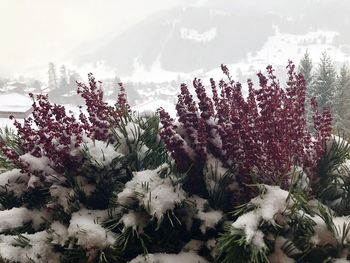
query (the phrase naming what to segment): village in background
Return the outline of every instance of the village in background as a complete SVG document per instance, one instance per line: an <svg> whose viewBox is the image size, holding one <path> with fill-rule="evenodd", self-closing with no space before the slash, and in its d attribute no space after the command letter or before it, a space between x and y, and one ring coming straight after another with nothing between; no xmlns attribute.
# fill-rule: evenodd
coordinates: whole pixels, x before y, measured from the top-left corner
<svg viewBox="0 0 350 263"><path fill-rule="evenodd" d="M20 77L12 79L0 78L0 127L13 127L13 121L8 117L13 116L20 122L25 118L30 116L32 109L32 101L29 97L29 93L38 94L47 94L51 102L66 106L66 110L77 116L81 110L78 106L83 105L83 100L77 92L77 83L81 82L86 83L88 79L87 76L82 76L75 71L67 68L63 65L57 69L55 63L49 62L47 71L46 79L39 80L34 78ZM334 61L330 55L325 50L321 55L318 61L312 59L307 49L302 58L296 64L298 70L304 77L307 85L306 106L307 122L310 127L313 122L311 115L310 100L315 96L318 100L319 108L327 108L332 110L334 131L340 134L349 135L350 125L350 103L347 99L350 95L350 72L347 62ZM191 74L185 75L178 74L177 78L169 81L129 81L124 82L120 77L97 79L104 93L104 99L111 105L115 105L119 90L119 83L123 83L128 97L129 104L134 112L154 112L161 107L167 110L172 117L176 117L176 111L175 106L180 85L184 82L193 91L192 83L193 79ZM239 68L230 68L234 80L243 84L243 94L247 95L247 88L246 81L251 78L254 84L259 84L256 78L257 72L264 71L264 67L251 68L244 72ZM207 86L207 92L211 95L210 84L210 78L214 77L218 79L223 78L218 66L218 70L213 70L206 73L197 73L196 77L202 79ZM277 65L274 69L283 86L286 81L283 66Z"/></svg>
<svg viewBox="0 0 350 263"><path fill-rule="evenodd" d="M81 76L77 73L68 69L63 65L59 68L58 73L54 64L49 62L47 80L43 81L32 78L21 77L13 79L0 78L0 126L12 126L12 122L8 117L13 116L20 120L30 115L32 102L28 95L29 93L38 94L48 94L50 101L59 104L65 105L67 109L75 113L79 112L76 106L83 105L83 100L77 93L77 82L87 82L87 76ZM156 83L152 82L128 82L124 83L126 88L129 102L135 111L151 111L161 106L168 109L173 113L175 112L175 106L177 89L181 83L187 81L179 77L176 81ZM122 80L116 76L115 78L100 80L104 93L105 99L111 104L115 103L119 89L118 83Z"/></svg>

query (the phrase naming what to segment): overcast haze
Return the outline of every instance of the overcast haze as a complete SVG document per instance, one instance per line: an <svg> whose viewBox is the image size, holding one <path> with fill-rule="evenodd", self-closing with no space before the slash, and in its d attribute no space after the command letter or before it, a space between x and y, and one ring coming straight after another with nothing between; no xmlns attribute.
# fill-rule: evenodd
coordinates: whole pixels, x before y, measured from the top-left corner
<svg viewBox="0 0 350 263"><path fill-rule="evenodd" d="M237 0L233 1L217 0L213 1L197 0L151 0L147 1L91 0L0 0L1 5L0 28L1 35L0 50L0 77L33 76L38 73L44 83L47 79L47 64L53 61L58 67L63 64L84 76L91 71L101 78L120 76L123 80L140 81L172 81L180 76L187 78L200 74L215 74L215 70L222 63L228 64L242 76L249 76L264 68L266 64L272 64L278 67L284 67L288 59L298 62L305 51L309 49L312 59L318 60L323 51L327 51L338 66L350 59L350 18L350 0L297 0L293 1L281 0Z"/></svg>
<svg viewBox="0 0 350 263"><path fill-rule="evenodd" d="M120 81L125 84L130 105L137 107L138 111L154 110L155 105L166 107L175 115L173 104L176 100L180 83L190 83L196 77L201 78L205 84L209 84L209 78L222 79L221 64L226 64L235 80L244 83L249 78L255 82L258 71L264 71L267 65L273 65L279 80L284 81L286 64L290 59L298 65L307 50L313 63L313 74L317 70L320 59L325 51L338 73L343 64L349 66L350 56L350 0L212 0L55 0L0 0L0 30L1 34L0 49L0 94L18 93L25 96L29 93L47 93L53 102L68 105L77 105L83 103L76 92L76 81L87 82L87 75L90 71L98 80L103 81L104 97L112 103L116 96L116 83ZM243 92L248 91L243 84Z"/></svg>
<svg viewBox="0 0 350 263"><path fill-rule="evenodd" d="M0 8L1 12L0 21L1 42L0 43L0 76L16 73L22 73L27 69L32 69L38 66L46 65L50 61L60 61L68 53L84 43L97 41L94 43L97 47L102 44L101 41L107 41L109 37L114 36L126 29L130 26L155 13L163 9L169 8L180 2L179 0L169 0L165 1L159 0L130 0L126 1L120 0L55 0L51 1L43 0L0 0Z"/></svg>

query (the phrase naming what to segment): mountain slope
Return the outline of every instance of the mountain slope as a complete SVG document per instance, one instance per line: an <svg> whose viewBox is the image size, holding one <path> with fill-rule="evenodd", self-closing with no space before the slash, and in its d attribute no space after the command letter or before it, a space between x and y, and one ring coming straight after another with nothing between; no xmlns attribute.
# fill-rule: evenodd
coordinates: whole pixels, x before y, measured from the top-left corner
<svg viewBox="0 0 350 263"><path fill-rule="evenodd" d="M350 2L345 0L309 0L305 1L299 0L292 2L284 0L280 1L264 1L264 5L257 1L248 1L238 0L231 4L224 1L205 2L200 5L174 8L160 13L136 25L114 38L105 45L92 52L79 56L75 61L78 65L103 61L110 67L116 69L120 76L129 76L138 68L143 67L146 71L158 66L167 71L188 73L201 68L205 73L223 63L229 64L236 63L246 60L249 56L259 60L259 53L273 36L282 37L276 41L283 43L283 34L300 35L306 35L306 42L299 39L295 45L300 48L299 53L303 53L312 44L320 44L325 50L333 45L341 54L350 55L350 49L350 20L348 16L350 12ZM310 39L308 33L319 32L314 39ZM334 34L330 41L326 39L329 34ZM282 48L277 47L270 52L277 51ZM263 63L267 63L263 57ZM296 60L295 56L290 58Z"/></svg>

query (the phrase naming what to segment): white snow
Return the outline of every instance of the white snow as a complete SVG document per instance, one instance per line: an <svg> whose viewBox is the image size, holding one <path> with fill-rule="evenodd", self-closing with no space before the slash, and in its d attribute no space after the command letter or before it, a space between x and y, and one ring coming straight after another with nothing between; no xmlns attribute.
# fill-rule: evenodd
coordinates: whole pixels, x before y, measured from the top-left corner
<svg viewBox="0 0 350 263"><path fill-rule="evenodd" d="M171 254L161 253L153 254L149 254L146 256L141 255L137 257L130 261L130 263L179 263L177 262L186 263L209 263L208 261L203 258L192 252L182 252L178 254Z"/></svg>
<svg viewBox="0 0 350 263"><path fill-rule="evenodd" d="M6 94L1 94L0 97L0 112L3 111L16 111L23 112L28 110L31 106L33 102L32 101L28 96L22 95L18 93L10 93Z"/></svg>
<svg viewBox="0 0 350 263"><path fill-rule="evenodd" d="M94 161L99 165L106 166L110 165L113 160L113 159L124 156L120 153L116 151L113 144L108 144L105 142L97 140L89 140L83 145L85 145L88 152L91 157L93 163Z"/></svg>
<svg viewBox="0 0 350 263"><path fill-rule="evenodd" d="M184 39L202 43L209 42L215 38L217 33L217 29L214 27L212 27L206 31L200 33L195 29L188 28L182 27L181 29L180 27L180 32L182 39Z"/></svg>
<svg viewBox="0 0 350 263"><path fill-rule="evenodd" d="M275 186L263 185L266 189L266 193L261 197L262 196L259 196L251 200L251 203L258 207L259 214L260 214L263 220L271 222L275 220L273 218L275 214L279 213L283 213L284 211L287 207L287 201L286 201L289 195L288 191L283 190L278 187L279 186Z"/></svg>
<svg viewBox="0 0 350 263"><path fill-rule="evenodd" d="M289 175L289 183L293 183L295 190L302 191L307 190L309 186L309 178L308 176L300 166L293 166Z"/></svg>
<svg viewBox="0 0 350 263"><path fill-rule="evenodd" d="M154 114L157 109L161 107L172 117L174 118L176 115L175 103L171 103L167 101L160 99L154 99L156 100L151 100L137 105L133 107L132 106L132 111L136 111L137 113L150 114Z"/></svg>
<svg viewBox="0 0 350 263"><path fill-rule="evenodd" d="M50 188L49 190L52 197L52 198L56 199L57 204L61 205L63 207L64 211L68 211L69 209L69 205L68 198L70 194L74 192L75 191L71 188L67 188L63 186L59 185L53 184Z"/></svg>
<svg viewBox="0 0 350 263"><path fill-rule="evenodd" d="M134 176L133 179L126 183L124 190L117 195L119 203L126 206L136 202L148 212L151 216L155 216L159 219L163 218L165 213L174 209L176 205L182 203L186 196L185 192L181 189L179 185L173 185L173 181L169 177L161 178L158 174L162 169L167 169L167 165L164 165L154 170L147 170L139 172L134 172Z"/></svg>
<svg viewBox="0 0 350 263"><path fill-rule="evenodd" d="M204 234L207 230L208 229L213 229L223 217L223 213L220 211L215 211L203 212L199 211L198 214L198 218L203 222L201 225L200 229Z"/></svg>
<svg viewBox="0 0 350 263"><path fill-rule="evenodd" d="M276 215L282 216L286 209L291 203L292 201L287 202L288 192L281 189L277 186L272 186L264 185L266 192L262 196L258 196L253 199L249 202L257 207L255 209L240 216L232 225L234 228L243 230L246 236L246 240L260 247L265 247L264 241L262 240L260 231L258 233L258 228L261 220L265 220L271 224L276 224L275 219Z"/></svg>
<svg viewBox="0 0 350 263"><path fill-rule="evenodd" d="M324 51L327 50L327 53L335 60L345 61L346 56L342 51L335 46L331 45L339 33L332 31L321 31L323 30L312 31L305 34L293 34L280 32L278 28L275 25L275 34L268 38L267 42L263 46L255 55L249 54L247 59L249 64L254 65L262 61L265 65L267 60L272 65L283 65L290 59L299 60L307 48L310 52L311 57L319 59Z"/></svg>
<svg viewBox="0 0 350 263"><path fill-rule="evenodd" d="M52 239L53 239L51 243L61 245L63 246L64 245L66 240L67 240L68 234L68 230L66 226L61 223L57 221L54 221L51 225L50 227L53 231L52 235Z"/></svg>
<svg viewBox="0 0 350 263"><path fill-rule="evenodd" d="M349 56L342 51L342 47L334 44L339 32L322 30L309 31L308 33L302 34L294 34L281 32L276 25L275 27L275 33L267 39L258 52L249 52L244 59L231 64L227 65L234 79L237 79L241 74L254 78L257 72L264 71L267 65L273 65L275 68L280 66L285 67L287 62L291 59L295 62L299 61L308 49L310 56L313 61L319 61L324 51L331 57L333 61L343 63L349 60ZM213 77L218 79L222 78L222 72L220 68L216 67L214 69L205 73L207 79L208 78ZM247 91L247 87L244 84L243 89ZM244 79L239 81L246 81Z"/></svg>
<svg viewBox="0 0 350 263"><path fill-rule="evenodd" d="M195 195L187 199L190 200L188 201L194 202L197 209L197 214L194 214L196 218L200 219L201 223L200 229L203 234L205 234L208 229L213 229L219 222L223 217L223 212L219 210L215 210L211 209L208 204L209 209L205 210L205 205L208 201L198 196Z"/></svg>
<svg viewBox="0 0 350 263"><path fill-rule="evenodd" d="M208 190L213 190L219 181L228 171L228 169L224 167L222 162L221 161L210 154L208 154L206 165L205 170L204 168L204 173L206 185Z"/></svg>
<svg viewBox="0 0 350 263"><path fill-rule="evenodd" d="M145 226L146 226L148 222L148 215L142 212L129 211L129 212L125 214L121 217L120 222L123 223L124 227L124 229L131 228L135 230L139 233L143 233L143 230Z"/></svg>
<svg viewBox="0 0 350 263"><path fill-rule="evenodd" d="M350 261L344 258L337 258L339 259L335 259L331 262L336 263L349 263Z"/></svg>
<svg viewBox="0 0 350 263"><path fill-rule="evenodd" d="M139 139L141 135L142 135L144 131L137 123L133 122L128 122L125 126L123 132L121 129L117 130L116 131L118 143L118 152L119 152L124 155L129 155L130 151L134 151L136 152L139 159L140 160L144 159L146 152L150 149L143 143L141 143Z"/></svg>
<svg viewBox="0 0 350 263"><path fill-rule="evenodd" d="M252 244L261 249L265 249L266 247L265 243L263 237L264 239L264 234L261 230L257 230L253 238L252 239Z"/></svg>
<svg viewBox="0 0 350 263"><path fill-rule="evenodd" d="M80 211L73 213L70 222L68 229L68 236L78 239L77 244L83 247L88 250L104 249L109 245L113 244L115 240L114 234L111 232L106 232L108 231L99 224L108 217L108 212L104 210L93 210L81 209Z"/></svg>
<svg viewBox="0 0 350 263"><path fill-rule="evenodd" d="M0 231L2 231L19 227L21 227L26 223L32 221L33 228L36 229L43 223L46 222L43 220L48 219L48 214L44 211L34 210L30 210L24 207L15 208L17 207L14 208L0 211Z"/></svg>
<svg viewBox="0 0 350 263"><path fill-rule="evenodd" d="M335 233L333 234L327 227L324 221L321 217L317 216L315 216L311 218L316 224L314 227L315 233L313 237L311 238L311 242L318 245L326 245L328 244L336 246L337 244L341 244L343 235L344 235L343 230L344 225L347 226L350 224L350 217L346 216L342 217L333 217L333 221L335 228ZM344 237L344 242L345 244L350 242L350 233L349 233Z"/></svg>
<svg viewBox="0 0 350 263"><path fill-rule="evenodd" d="M9 192L13 192L13 194L17 197L18 197L22 196L24 192L27 188L27 184L29 179L29 177L27 174L21 173L19 169L12 169L12 170L4 172L0 174L0 186L6 186L6 187Z"/></svg>
<svg viewBox="0 0 350 263"><path fill-rule="evenodd" d="M60 258L59 254L55 253L51 245L48 241L49 235L46 231L42 231L34 234L22 234L23 237L29 240L30 246L21 247L17 245L18 243L16 240L17 236L0 235L0 254L2 258L11 262L32 263L32 262L43 263L60 263Z"/></svg>
<svg viewBox="0 0 350 263"><path fill-rule="evenodd" d="M261 218L259 214L255 211L250 211L250 212L243 214L231 225L235 228L243 230L245 233L246 239L249 243L253 239L257 231Z"/></svg>
<svg viewBox="0 0 350 263"><path fill-rule="evenodd" d="M189 73L181 72L175 72L164 69L161 62L161 55L158 55L150 67L146 67L146 66L140 63L138 57L134 58L133 65L134 69L132 75L128 76L123 76L123 82L129 82L158 83L162 83L170 81L180 79L178 78L185 79L191 79L202 74L204 70L200 69L195 70Z"/></svg>
<svg viewBox="0 0 350 263"><path fill-rule="evenodd" d="M211 9L209 11L210 15L215 16L225 16L229 15L229 13L221 10Z"/></svg>
<svg viewBox="0 0 350 263"><path fill-rule="evenodd" d="M25 153L25 154L20 156L19 159L29 165L29 170L32 171L42 171L47 173L48 174L55 174L54 170L50 167L50 160L46 157L45 156L41 157L36 157L32 155L29 153Z"/></svg>
<svg viewBox="0 0 350 263"><path fill-rule="evenodd" d="M73 188L68 188L57 183L57 180L51 185L49 190L52 198L54 199L55 203L53 202L48 205L51 206L55 207L55 204L61 205L65 211L69 211L69 197L74 195L74 193L75 193ZM89 184L86 178L82 176L75 176L75 179L74 177L76 183L79 187L79 189L83 191L86 196L90 196L96 189L96 185ZM64 179L63 181L60 183L64 183Z"/></svg>

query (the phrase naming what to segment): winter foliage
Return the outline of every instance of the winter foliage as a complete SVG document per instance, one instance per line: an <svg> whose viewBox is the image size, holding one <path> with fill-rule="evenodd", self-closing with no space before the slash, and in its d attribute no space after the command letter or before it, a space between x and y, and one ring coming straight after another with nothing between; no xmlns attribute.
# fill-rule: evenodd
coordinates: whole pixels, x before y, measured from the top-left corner
<svg viewBox="0 0 350 263"><path fill-rule="evenodd" d="M305 110L306 84L303 76L297 73L291 61L287 66L287 82L283 84L278 81L271 66L267 66L267 74L258 73L259 83L256 87L248 80L249 93L246 99L242 93L242 85L231 78L228 68L222 64L224 79L217 82L211 79L210 93L198 78L192 82L197 98L193 97L186 85L182 84L176 107L178 115L174 121L163 108L153 114L141 115L130 110L123 84L119 84L120 92L113 106L103 100L102 84L89 74L87 84L78 82L78 93L85 102L78 117L66 111L64 107L50 102L48 96L30 94L33 101L33 115L22 123L14 120L16 131L3 129L0 134L0 166L6 170L0 175L0 262L105 262L160 263L182 262L186 263L227 262L348 262L350 231L350 189L349 184L350 146L345 139L332 135L330 110L322 110L315 99L310 99L313 123L312 131L308 129Z"/></svg>

